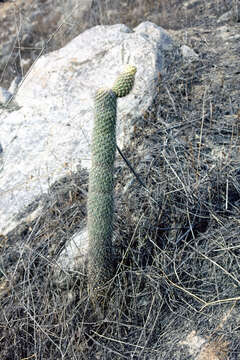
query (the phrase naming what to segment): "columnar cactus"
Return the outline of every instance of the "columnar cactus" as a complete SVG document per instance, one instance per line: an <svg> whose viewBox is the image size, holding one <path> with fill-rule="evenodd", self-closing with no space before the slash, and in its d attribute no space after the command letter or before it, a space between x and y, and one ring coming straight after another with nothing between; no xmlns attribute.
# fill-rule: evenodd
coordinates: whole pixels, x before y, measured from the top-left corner
<svg viewBox="0 0 240 360"><path fill-rule="evenodd" d="M115 154L116 150L116 129L117 107L117 98L128 95L134 84L134 80L136 71L135 67L128 65L124 72L118 77L114 84L112 89L102 89L98 90L95 96L95 118L92 139L92 164L89 178L88 201L88 224L89 252L88 275L89 291L92 298L96 299L100 291L114 275L115 271L113 251L112 247L113 219L113 194L114 182L113 178Z"/></svg>

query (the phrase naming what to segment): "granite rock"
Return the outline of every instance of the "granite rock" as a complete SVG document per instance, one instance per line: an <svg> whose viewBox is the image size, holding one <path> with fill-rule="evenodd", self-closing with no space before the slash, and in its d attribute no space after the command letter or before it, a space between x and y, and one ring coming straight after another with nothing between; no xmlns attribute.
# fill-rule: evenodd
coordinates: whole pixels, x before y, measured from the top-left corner
<svg viewBox="0 0 240 360"><path fill-rule="evenodd" d="M13 220L23 209L37 198L48 191L49 186L61 176L68 174L69 170L74 171L80 168L89 168L91 155L90 149L91 135L93 124L93 95L98 87L110 87L117 75L127 63L137 65L137 75L134 89L128 97L118 100L118 126L117 137L119 146L123 147L129 143L133 127L152 103L159 73L164 75L167 67L166 54L176 53L178 48L166 31L150 22L141 24L133 30L124 25L100 26L87 30L61 49L40 58L31 69L28 75L21 84L15 97L15 101L21 109L11 112L4 111L0 114L1 130L1 142L4 150L3 159L3 168L0 180L1 195L0 200L0 231L6 233L17 224Z"/></svg>

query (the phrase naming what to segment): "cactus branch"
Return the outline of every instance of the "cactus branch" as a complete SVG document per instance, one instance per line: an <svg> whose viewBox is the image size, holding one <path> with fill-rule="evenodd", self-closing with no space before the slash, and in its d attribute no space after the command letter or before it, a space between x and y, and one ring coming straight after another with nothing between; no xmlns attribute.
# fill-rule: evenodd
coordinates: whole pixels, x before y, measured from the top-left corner
<svg viewBox="0 0 240 360"><path fill-rule="evenodd" d="M127 65L123 73L120 74L116 80L114 84L112 89L116 94L117 97L123 97L129 94L133 87L135 78L136 68L135 66Z"/></svg>

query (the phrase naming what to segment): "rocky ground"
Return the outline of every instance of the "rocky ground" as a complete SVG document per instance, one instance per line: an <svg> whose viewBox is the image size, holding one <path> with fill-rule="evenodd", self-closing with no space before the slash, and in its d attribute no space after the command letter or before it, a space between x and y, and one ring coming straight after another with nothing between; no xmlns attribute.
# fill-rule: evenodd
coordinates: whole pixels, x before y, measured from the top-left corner
<svg viewBox="0 0 240 360"><path fill-rule="evenodd" d="M4 28L1 32L1 50L8 58L2 57L2 83L7 86L16 71L24 71L22 62L29 61L26 70L42 50L49 51L62 46L80 31L99 23L123 22L133 26L147 18L168 29L171 35L181 43L190 46L199 56L199 60L181 67L173 63L166 78L159 81L159 91L156 95L155 106L147 112L141 128L136 129L132 143L124 152L146 183L152 196L161 205L157 207L132 177L125 165L116 168L116 227L119 235L115 245L121 266L112 299L104 317L99 319L88 302L85 277L80 274L71 277L66 288L60 288L52 282L52 267L57 253L64 244L63 238L72 233L86 213L87 173L80 178L76 175L53 185L41 216L37 221L23 225L6 238L1 236L1 257L13 273L1 281L0 294L1 311L0 322L0 359L74 359L223 360L240 358L240 322L239 213L240 191L239 178L240 160L239 156L240 86L239 58L240 50L240 26L236 1L169 1L167 5L149 1L124 1L120 2L93 1L80 24L69 18L53 36L63 20L63 14L71 14L60 1L47 1L26 1L6 2L0 5ZM24 43L24 32L20 38L21 57L16 50L16 24L23 28L30 26ZM19 237L27 244L25 252L20 251L16 244ZM232 13L219 18L232 8ZM46 26L48 17L52 27Z"/></svg>
<svg viewBox="0 0 240 360"><path fill-rule="evenodd" d="M235 0L200 1L194 0L171 0L167 1L131 0L114 1L102 0L87 0L81 1L71 0L67 2L60 0L18 0L3 2L0 6L0 86L8 87L12 79L19 73L25 75L34 61L42 54L62 47L73 38L86 29L99 24L105 24L124 23L132 28L145 20L151 21L167 29L181 29L204 24L204 26L214 26L221 15L232 8L234 10L232 18L239 16L233 5Z"/></svg>

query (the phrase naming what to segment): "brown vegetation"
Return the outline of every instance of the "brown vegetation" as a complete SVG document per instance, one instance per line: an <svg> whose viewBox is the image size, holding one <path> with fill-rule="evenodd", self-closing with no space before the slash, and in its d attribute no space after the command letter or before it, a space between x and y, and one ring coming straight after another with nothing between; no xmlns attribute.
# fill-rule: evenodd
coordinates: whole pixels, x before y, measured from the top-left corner
<svg viewBox="0 0 240 360"><path fill-rule="evenodd" d="M189 64L183 64L179 55L172 59L167 76L159 79L159 87L153 107L147 111L135 131L131 146L124 153L145 182L152 197L139 185L120 158L116 168L116 198L115 245L119 266L110 303L104 314L96 314L89 300L86 289L86 274L74 273L66 274L62 285L52 280L57 257L71 235L75 233L86 216L86 205L88 177L86 173L80 172L62 179L51 187L43 212L36 221L23 224L5 237L1 236L0 321L0 356L1 360L38 359L113 359L186 360L192 358L198 360L210 359L217 360L238 359L240 355L239 327L240 321L240 281L239 208L240 204L239 141L239 43L236 39L239 32L239 23L233 23L226 32L209 23L216 4L222 9L228 1L202 1L204 13L200 16L200 6L196 1L195 14L199 13L198 19L191 18L191 28L170 32L180 42L190 46L199 54L199 60ZM181 344L193 330L205 341L199 351L190 353L188 346ZM147 14L157 2L144 1L140 3ZM128 11L125 15L137 18ZM137 23L145 19L144 15L138 19ZM178 2L171 3L173 10ZM175 17L175 29L179 22Z"/></svg>

